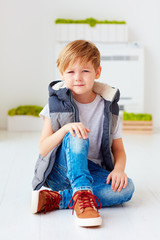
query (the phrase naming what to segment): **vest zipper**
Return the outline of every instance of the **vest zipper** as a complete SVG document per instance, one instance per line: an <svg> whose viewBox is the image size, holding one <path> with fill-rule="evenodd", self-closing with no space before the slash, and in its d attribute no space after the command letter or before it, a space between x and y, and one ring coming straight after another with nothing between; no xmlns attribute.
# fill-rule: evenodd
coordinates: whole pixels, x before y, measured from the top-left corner
<svg viewBox="0 0 160 240"><path fill-rule="evenodd" d="M70 93L70 99L69 97L70 101L71 105L72 105L74 116L74 122L79 122L79 114L77 106L74 101L73 98L71 91Z"/></svg>

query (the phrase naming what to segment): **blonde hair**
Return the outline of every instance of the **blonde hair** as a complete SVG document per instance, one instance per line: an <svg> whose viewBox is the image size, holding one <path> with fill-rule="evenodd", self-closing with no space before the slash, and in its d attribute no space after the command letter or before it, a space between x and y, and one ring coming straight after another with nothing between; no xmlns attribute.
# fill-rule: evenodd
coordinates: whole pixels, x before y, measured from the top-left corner
<svg viewBox="0 0 160 240"><path fill-rule="evenodd" d="M91 42L84 40L76 40L67 44L61 51L57 60L57 67L58 67L60 72L62 73L65 71L69 64L73 65L78 58L80 58L81 62L84 63L91 61L96 72L97 69L100 65L100 53L97 47Z"/></svg>

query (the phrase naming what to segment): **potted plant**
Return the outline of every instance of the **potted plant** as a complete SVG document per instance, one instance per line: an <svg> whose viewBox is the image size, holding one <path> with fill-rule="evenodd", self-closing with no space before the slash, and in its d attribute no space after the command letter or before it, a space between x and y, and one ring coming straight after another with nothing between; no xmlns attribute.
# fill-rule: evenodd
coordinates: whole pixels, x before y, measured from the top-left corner
<svg viewBox="0 0 160 240"><path fill-rule="evenodd" d="M89 18L82 20L76 20L59 18L55 20L56 28L57 32L56 33L57 41L62 42L68 41L72 41L78 39L85 39L89 41L102 42L127 42L128 40L128 30L127 25L125 21L114 21L102 20L104 21L93 19L95 18Z"/></svg>
<svg viewBox="0 0 160 240"><path fill-rule="evenodd" d="M42 120L39 116L40 111L43 109L42 107L34 105L25 105L23 106L19 106L16 108L10 109L8 112L8 131L40 131L42 128L43 121Z"/></svg>
<svg viewBox="0 0 160 240"><path fill-rule="evenodd" d="M123 114L122 129L124 133L129 133L152 134L153 132L153 119L151 114L146 114L148 113L143 114L141 113L137 114L133 113L128 113L124 111Z"/></svg>

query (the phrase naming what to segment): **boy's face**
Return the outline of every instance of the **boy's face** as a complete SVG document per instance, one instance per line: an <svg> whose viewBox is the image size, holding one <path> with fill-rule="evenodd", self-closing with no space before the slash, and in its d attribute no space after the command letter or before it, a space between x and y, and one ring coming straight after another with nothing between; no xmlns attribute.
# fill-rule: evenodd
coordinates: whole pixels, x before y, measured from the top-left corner
<svg viewBox="0 0 160 240"><path fill-rule="evenodd" d="M66 85L72 92L74 97L76 97L79 95L88 96L93 93L92 88L93 90L94 80L99 78L101 73L101 67L99 66L97 70L94 69L92 62L82 63L81 62L79 58L73 65L69 65L66 69L61 76L62 80L64 80L66 84Z"/></svg>

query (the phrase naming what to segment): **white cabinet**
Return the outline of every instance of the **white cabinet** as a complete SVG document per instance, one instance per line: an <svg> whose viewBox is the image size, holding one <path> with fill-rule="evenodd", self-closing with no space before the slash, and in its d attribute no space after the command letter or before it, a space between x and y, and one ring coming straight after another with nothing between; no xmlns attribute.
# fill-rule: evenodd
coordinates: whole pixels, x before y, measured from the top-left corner
<svg viewBox="0 0 160 240"><path fill-rule="evenodd" d="M144 49L140 44L136 43L130 43L126 44L96 44L101 54L101 60L102 72L101 76L99 80L112 86L120 89L121 97L119 102L121 109L130 112L143 112L144 106Z"/></svg>
<svg viewBox="0 0 160 240"><path fill-rule="evenodd" d="M109 42L127 42L128 40L128 25L126 24L96 24L96 26L92 27L91 27L87 24L56 24L56 40L57 42L61 42L72 41L78 39L84 39L89 41L104 42L108 43Z"/></svg>

